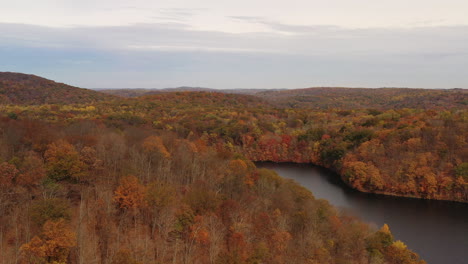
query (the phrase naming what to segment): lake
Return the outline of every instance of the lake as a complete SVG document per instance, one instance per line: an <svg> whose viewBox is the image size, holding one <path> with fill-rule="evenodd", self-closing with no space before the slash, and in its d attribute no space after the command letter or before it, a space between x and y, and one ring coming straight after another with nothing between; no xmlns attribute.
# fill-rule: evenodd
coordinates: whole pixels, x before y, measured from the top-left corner
<svg viewBox="0 0 468 264"><path fill-rule="evenodd" d="M326 199L332 204L350 213L358 216L367 222L380 227L386 222L389 226L396 240L401 240L411 249L420 255L429 264L468 264L468 204L444 201L435 201L362 193L350 188L344 184L336 174L325 169L311 165L305 164L258 162L257 167L267 168L276 171L280 176L294 180L311 191L316 198Z"/></svg>

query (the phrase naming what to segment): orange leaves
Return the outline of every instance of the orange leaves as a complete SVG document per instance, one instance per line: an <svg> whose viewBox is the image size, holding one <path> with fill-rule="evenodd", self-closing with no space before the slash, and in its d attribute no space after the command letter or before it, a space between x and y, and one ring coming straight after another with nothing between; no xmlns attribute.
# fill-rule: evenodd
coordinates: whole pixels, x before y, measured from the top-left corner
<svg viewBox="0 0 468 264"><path fill-rule="evenodd" d="M245 174L247 170L247 165L245 162L245 161L238 159L234 160L231 160L229 164L229 168L233 171L235 171L239 173L240 174Z"/></svg>
<svg viewBox="0 0 468 264"><path fill-rule="evenodd" d="M170 158L171 155L167 149L164 145L161 138L158 136L148 136L144 141L142 145L144 150L148 152L156 152L160 154L165 158Z"/></svg>
<svg viewBox="0 0 468 264"><path fill-rule="evenodd" d="M23 245L21 249L27 257L35 259L34 263L36 263L38 259L46 261L51 263L55 261L60 262L65 262L72 247L76 246L76 235L67 224L63 218L57 221L48 221L44 224L42 233L39 237L35 236L30 242Z"/></svg>
<svg viewBox="0 0 468 264"><path fill-rule="evenodd" d="M47 256L46 253L46 248L42 239L36 236L32 238L30 242L23 245L22 245L21 249L26 255L33 256L37 258L44 258Z"/></svg>
<svg viewBox="0 0 468 264"><path fill-rule="evenodd" d="M196 237L195 238L197 243L201 244L206 245L210 243L210 239L209 232L207 230L203 229L198 232Z"/></svg>
<svg viewBox="0 0 468 264"><path fill-rule="evenodd" d="M210 242L210 235L204 225L204 217L200 215L198 215L194 217L194 223L190 228L190 237L196 241L198 243L204 245L208 245Z"/></svg>
<svg viewBox="0 0 468 264"><path fill-rule="evenodd" d="M143 207L146 205L145 196L146 188L139 183L138 179L134 176L127 176L120 179L120 184L114 193L114 198L113 196L114 201L118 203L120 208L125 209L134 209Z"/></svg>
<svg viewBox="0 0 468 264"><path fill-rule="evenodd" d="M248 171L248 167L246 162L242 160L238 159L234 160L231 160L229 163L229 169L231 173L234 177L244 177L247 175ZM246 179L247 181L249 180L247 179Z"/></svg>
<svg viewBox="0 0 468 264"><path fill-rule="evenodd" d="M250 187L253 187L258 179L258 174L254 173L252 174L250 174L246 175L245 179L244 180L244 184L245 184Z"/></svg>
<svg viewBox="0 0 468 264"><path fill-rule="evenodd" d="M289 232L285 231L278 231L274 233L272 237L273 246L277 253L281 253L285 251L289 242L292 238L291 234Z"/></svg>
<svg viewBox="0 0 468 264"><path fill-rule="evenodd" d="M49 256L54 254L61 248L70 248L76 245L76 235L71 229L65 222L65 220L61 219L55 222L51 221L46 222L44 225L42 234L45 240L46 252Z"/></svg>

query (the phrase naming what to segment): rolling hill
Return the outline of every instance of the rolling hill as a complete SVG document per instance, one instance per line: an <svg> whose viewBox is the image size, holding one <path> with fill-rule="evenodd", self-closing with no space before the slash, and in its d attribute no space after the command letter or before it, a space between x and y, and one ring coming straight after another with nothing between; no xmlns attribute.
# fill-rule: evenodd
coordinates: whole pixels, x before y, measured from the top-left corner
<svg viewBox="0 0 468 264"><path fill-rule="evenodd" d="M313 88L273 91L264 91L255 94L280 107L291 108L322 109L364 109L368 108L385 109L396 109L409 108L428 109L451 108L455 107L464 108L468 108L468 90L464 89L421 89L399 88L347 88L325 87Z"/></svg>
<svg viewBox="0 0 468 264"><path fill-rule="evenodd" d="M132 88L110 89L94 89L97 91L108 94L117 96L130 98L134 97L138 97L157 94L176 92L210 92L230 94L237 94L254 95L258 93L269 91L278 91L283 89L250 89L246 88L230 89L216 89L210 88L196 87L180 86L182 87L158 89L154 88Z"/></svg>
<svg viewBox="0 0 468 264"><path fill-rule="evenodd" d="M33 75L10 72L0 72L0 103L5 104L80 104L112 99L113 96L94 91L87 89L79 88L57 82Z"/></svg>

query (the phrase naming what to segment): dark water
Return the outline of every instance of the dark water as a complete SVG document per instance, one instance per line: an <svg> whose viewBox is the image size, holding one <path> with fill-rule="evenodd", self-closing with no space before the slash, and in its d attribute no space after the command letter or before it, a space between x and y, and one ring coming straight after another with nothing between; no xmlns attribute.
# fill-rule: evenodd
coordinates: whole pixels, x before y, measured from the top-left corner
<svg viewBox="0 0 468 264"><path fill-rule="evenodd" d="M260 162L257 166L274 170L282 177L293 179L313 192L315 197L325 199L334 205L360 217L367 222L374 224L379 227L387 223L396 239L401 240L411 249L420 255L429 264L468 264L468 204L442 201L432 201L408 198L401 198L381 195L360 193L344 185L336 174L321 168L310 165L284 163L280 164Z"/></svg>

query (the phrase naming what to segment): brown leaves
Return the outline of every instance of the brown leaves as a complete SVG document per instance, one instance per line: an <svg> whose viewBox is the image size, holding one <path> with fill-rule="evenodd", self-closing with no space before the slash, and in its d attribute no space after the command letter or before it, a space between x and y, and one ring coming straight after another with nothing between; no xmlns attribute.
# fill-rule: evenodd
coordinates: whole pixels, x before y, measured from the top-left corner
<svg viewBox="0 0 468 264"><path fill-rule="evenodd" d="M46 173L43 160L41 159L39 155L32 151L27 153L22 164L20 168L20 174L17 176L16 181L17 184L30 186L33 185L38 185L40 181L44 178Z"/></svg>
<svg viewBox="0 0 468 264"><path fill-rule="evenodd" d="M13 180L18 173L18 171L15 166L6 162L4 162L0 164L0 187L8 187L12 185L13 181Z"/></svg>

